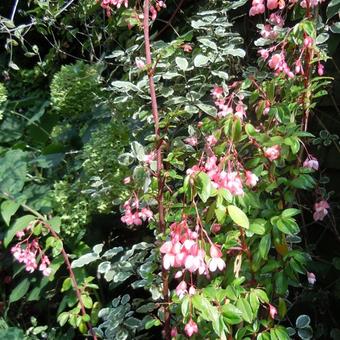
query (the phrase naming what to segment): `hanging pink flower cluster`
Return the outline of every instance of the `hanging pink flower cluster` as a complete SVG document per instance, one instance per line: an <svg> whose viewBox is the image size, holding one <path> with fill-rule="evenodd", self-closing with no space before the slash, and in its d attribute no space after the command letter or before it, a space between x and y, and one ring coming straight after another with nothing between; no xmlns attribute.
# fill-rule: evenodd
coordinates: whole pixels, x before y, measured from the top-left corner
<svg viewBox="0 0 340 340"><path fill-rule="evenodd" d="M148 207L144 207L140 209L139 205L139 201L137 197L134 198L136 199L126 201L123 206L124 211L124 215L121 217L121 221L129 226L136 225L142 225L143 221L150 221L153 217L153 213Z"/></svg>
<svg viewBox="0 0 340 340"><path fill-rule="evenodd" d="M160 251L163 255L163 267L167 270L171 268L180 268L184 271L188 271L191 273L197 272L202 275L203 274L208 275L209 271L213 272L217 270L217 268L222 271L225 267L225 263L222 257L222 253L218 245L212 243L210 239L208 239L210 246L210 258L206 256L206 251L203 249L202 244L199 240L198 234L199 226L196 227L196 231L191 230L188 225L186 219L185 219L178 223L173 223L170 227L171 231L170 234L171 240L166 242L161 246ZM186 286L183 284L178 286L177 293L181 296L186 290ZM176 274L176 278L182 277L182 272L180 271Z"/></svg>
<svg viewBox="0 0 340 340"><path fill-rule="evenodd" d="M211 94L215 104L219 110L217 114L218 118L223 118L229 115L233 115L237 117L242 120L246 117L246 113L247 107L243 102L244 96L240 94L235 94L234 92L227 96L223 88L223 87L218 86L216 84L211 92ZM236 82L230 86L230 90L237 85Z"/></svg>
<svg viewBox="0 0 340 340"><path fill-rule="evenodd" d="M253 0L252 5L250 9L249 14L251 16L262 14L265 12L265 1L263 0ZM284 0L266 0L266 5L268 10L274 10L278 9L281 10L285 8L286 6L286 1ZM300 2L300 6L304 8L308 7L307 6L307 1L310 8L312 8L325 1L326 0L303 0L301 1ZM293 5L297 3L299 1L297 0L289 0L289 3Z"/></svg>
<svg viewBox="0 0 340 340"><path fill-rule="evenodd" d="M240 172L232 170L230 162L228 162L228 170L223 170L223 159L218 163L218 158L214 155L207 158L204 166L200 166L196 165L186 171L188 175L194 176L200 172L205 172L211 178L212 184L216 189L223 188L227 189L232 195L237 196L242 196L244 193L243 184L244 180L246 186L250 187L254 187L259 180L257 176L250 171L245 171L244 175L244 179L242 179Z"/></svg>
<svg viewBox="0 0 340 340"><path fill-rule="evenodd" d="M101 7L106 10L106 14L109 18L111 16L112 10L112 6L117 8L118 10L123 4L127 9L128 5L128 0L101 0Z"/></svg>
<svg viewBox="0 0 340 340"><path fill-rule="evenodd" d="M23 231L16 232L16 236L20 242L19 242L11 248L11 252L13 256L19 263L23 263L27 272L32 273L38 268L39 257L40 261L39 269L43 274L45 276L49 276L52 271L50 267L49 268L50 262L49 258L45 255L40 247L39 243L38 238L31 238L32 234L33 225L32 224ZM23 241L22 239L26 234L26 233L30 233Z"/></svg>

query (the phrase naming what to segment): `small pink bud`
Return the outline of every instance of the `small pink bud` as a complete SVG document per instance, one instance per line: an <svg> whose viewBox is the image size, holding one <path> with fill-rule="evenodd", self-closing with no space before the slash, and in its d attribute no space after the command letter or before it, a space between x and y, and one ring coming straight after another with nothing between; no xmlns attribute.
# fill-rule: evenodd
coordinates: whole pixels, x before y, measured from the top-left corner
<svg viewBox="0 0 340 340"><path fill-rule="evenodd" d="M274 305L269 304L269 313L271 318L274 319L277 314L277 310L276 307L272 306Z"/></svg>
<svg viewBox="0 0 340 340"><path fill-rule="evenodd" d="M307 272L307 277L309 284L314 285L316 281L316 278L315 274L311 272Z"/></svg>
<svg viewBox="0 0 340 340"><path fill-rule="evenodd" d="M178 334L176 326L175 328L174 326L171 330L171 337L176 337Z"/></svg>
<svg viewBox="0 0 340 340"><path fill-rule="evenodd" d="M318 74L319 76L323 76L324 72L324 65L320 63L318 65Z"/></svg>
<svg viewBox="0 0 340 340"><path fill-rule="evenodd" d="M130 176L125 178L124 177L123 183L125 184L129 184L131 181L131 177Z"/></svg>
<svg viewBox="0 0 340 340"><path fill-rule="evenodd" d="M215 234L219 233L221 229L221 225L216 223L214 223L211 227L211 232Z"/></svg>
<svg viewBox="0 0 340 340"><path fill-rule="evenodd" d="M222 256L222 252L221 251L217 246L213 245L212 245L210 249L210 256L213 258L217 257L221 257Z"/></svg>

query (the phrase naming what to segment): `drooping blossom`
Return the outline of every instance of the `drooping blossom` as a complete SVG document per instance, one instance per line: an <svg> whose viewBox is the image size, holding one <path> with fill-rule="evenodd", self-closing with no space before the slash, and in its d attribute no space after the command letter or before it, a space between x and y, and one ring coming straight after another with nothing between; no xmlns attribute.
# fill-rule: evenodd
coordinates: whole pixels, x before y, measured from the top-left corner
<svg viewBox="0 0 340 340"><path fill-rule="evenodd" d="M285 6L285 0L267 0L267 7L269 10L273 10L279 8L279 9L283 9Z"/></svg>
<svg viewBox="0 0 340 340"><path fill-rule="evenodd" d="M263 60L267 60L269 56L269 52L268 49L260 49L258 52Z"/></svg>
<svg viewBox="0 0 340 340"><path fill-rule="evenodd" d="M246 171L245 173L246 177L246 182L245 182L247 186L252 187L256 186L257 183L259 179L255 174L250 171Z"/></svg>
<svg viewBox="0 0 340 340"><path fill-rule="evenodd" d="M304 38L304 46L305 48L309 48L313 46L314 40L312 37L308 36Z"/></svg>
<svg viewBox="0 0 340 340"><path fill-rule="evenodd" d="M241 102L240 100L236 106L234 115L240 119L241 120L243 120L246 115L246 107L243 103L242 101Z"/></svg>
<svg viewBox="0 0 340 340"><path fill-rule="evenodd" d="M151 20L154 21L156 20L157 16L157 11L154 6L151 6L150 8Z"/></svg>
<svg viewBox="0 0 340 340"><path fill-rule="evenodd" d="M48 257L45 255L43 255L41 259L41 264L40 262L39 270L42 271L43 275L45 276L49 276L51 274L52 270L49 266L50 265L50 261Z"/></svg>
<svg viewBox="0 0 340 340"><path fill-rule="evenodd" d="M271 161L273 161L279 158L280 157L280 153L281 149L279 145L275 145L266 149L264 154L266 158L267 158Z"/></svg>
<svg viewBox="0 0 340 340"><path fill-rule="evenodd" d="M318 63L318 74L319 76L323 76L324 72L324 65L320 63Z"/></svg>
<svg viewBox="0 0 340 340"><path fill-rule="evenodd" d="M121 221L129 226L136 225L142 225L143 221L147 221L146 220L150 221L153 217L153 213L149 208L145 207L144 207L140 210L139 206L139 202L137 198L131 202L131 200L126 201L123 206L123 208L124 212L122 218L121 216Z"/></svg>
<svg viewBox="0 0 340 340"><path fill-rule="evenodd" d="M250 16L254 16L259 14L263 14L265 11L264 0L253 0L252 3L252 5L250 9L249 14Z"/></svg>
<svg viewBox="0 0 340 340"><path fill-rule="evenodd" d="M101 3L101 7L106 10L106 14L107 16L111 16L112 8L111 6L116 7L118 10L123 4L127 9L128 5L128 0L102 0Z"/></svg>
<svg viewBox="0 0 340 340"><path fill-rule="evenodd" d="M279 27L283 27L284 25L284 20L282 16L277 12L275 13L271 13L269 17L269 21L270 23Z"/></svg>
<svg viewBox="0 0 340 340"><path fill-rule="evenodd" d="M278 33L271 25L267 24L265 25L264 25L260 33L261 35L264 39L268 39L273 40L271 39L276 39Z"/></svg>
<svg viewBox="0 0 340 340"><path fill-rule="evenodd" d="M211 89L211 94L214 99L218 99L221 98L224 92L223 88L219 86L215 85L214 86L212 91Z"/></svg>
<svg viewBox="0 0 340 340"><path fill-rule="evenodd" d="M307 279L309 283L309 284L314 285L316 281L316 277L314 273L310 272L307 272Z"/></svg>
<svg viewBox="0 0 340 340"><path fill-rule="evenodd" d="M314 221L322 221L327 214L328 214L328 210L330 207L327 201L326 200L322 200L314 204L314 212L313 217Z"/></svg>
<svg viewBox="0 0 340 340"><path fill-rule="evenodd" d="M135 63L137 67L137 68L142 69L146 66L145 65L144 61L138 58L135 59Z"/></svg>
<svg viewBox="0 0 340 340"><path fill-rule="evenodd" d="M182 48L184 52L186 52L190 53L192 50L192 46L189 44L185 44L181 45L181 47Z"/></svg>
<svg viewBox="0 0 340 340"><path fill-rule="evenodd" d="M213 135L209 135L206 139L207 142L210 147L211 145L211 147L217 144L217 140L215 136Z"/></svg>
<svg viewBox="0 0 340 340"><path fill-rule="evenodd" d="M184 139L185 143L186 143L192 146L196 146L198 144L198 140L196 136L192 136L190 137L186 137L188 138Z"/></svg>
<svg viewBox="0 0 340 340"><path fill-rule="evenodd" d="M215 234L218 234L220 232L221 228L221 224L215 223L213 224L212 224L211 228L211 232Z"/></svg>
<svg viewBox="0 0 340 340"><path fill-rule="evenodd" d="M176 293L179 298L181 299L188 293L187 288L187 284L184 280L180 282L177 286L175 290Z"/></svg>
<svg viewBox="0 0 340 340"><path fill-rule="evenodd" d="M144 161L146 164L150 164L151 162L155 160L156 156L156 153L153 151L151 152L150 153L145 155L144 157Z"/></svg>
<svg viewBox="0 0 340 340"><path fill-rule="evenodd" d="M306 158L306 159L303 164L303 167L315 170L317 171L319 168L319 164L318 160L314 157L310 155Z"/></svg>
<svg viewBox="0 0 340 340"><path fill-rule="evenodd" d="M215 245L211 245L210 252L211 259L209 262L209 269L211 272L215 272L217 269L218 268L221 272L226 266L226 265L222 258L222 253L220 249Z"/></svg>
<svg viewBox="0 0 340 340"><path fill-rule="evenodd" d="M274 319L277 314L277 310L276 307L270 304L269 305L269 313L271 318Z"/></svg>
<svg viewBox="0 0 340 340"><path fill-rule="evenodd" d="M189 295L195 295L196 291L195 287L194 286L190 286L189 291L188 290Z"/></svg>
<svg viewBox="0 0 340 340"><path fill-rule="evenodd" d="M188 337L191 337L193 334L198 333L198 327L196 323L195 323L191 318L187 324L186 324L184 329L186 334L187 334Z"/></svg>
<svg viewBox="0 0 340 340"><path fill-rule="evenodd" d="M176 327L172 327L171 332L171 337L177 337L178 333L178 332Z"/></svg>

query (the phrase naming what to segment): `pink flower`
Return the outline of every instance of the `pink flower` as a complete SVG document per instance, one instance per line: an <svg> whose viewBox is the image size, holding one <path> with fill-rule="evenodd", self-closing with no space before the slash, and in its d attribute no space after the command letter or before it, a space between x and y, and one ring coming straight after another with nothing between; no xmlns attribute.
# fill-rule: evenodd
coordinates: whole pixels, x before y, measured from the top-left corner
<svg viewBox="0 0 340 340"><path fill-rule="evenodd" d="M310 156L307 157L303 164L303 167L315 170L317 171L319 169L319 165L318 160L314 157L310 155Z"/></svg>
<svg viewBox="0 0 340 340"><path fill-rule="evenodd" d="M259 14L263 14L265 11L264 0L253 0L252 3L251 10L250 8L249 14L250 16L254 16Z"/></svg>
<svg viewBox="0 0 340 340"><path fill-rule="evenodd" d="M131 181L131 177L129 176L130 177L125 177L123 181L124 184L129 184Z"/></svg>
<svg viewBox="0 0 340 340"><path fill-rule="evenodd" d="M309 284L314 285L316 281L316 278L315 274L311 272L307 272L307 277Z"/></svg>
<svg viewBox="0 0 340 340"><path fill-rule="evenodd" d="M221 224L214 223L211 227L211 232L215 234L219 233L221 229Z"/></svg>
<svg viewBox="0 0 340 340"><path fill-rule="evenodd" d="M304 46L305 48L309 48L313 45L314 41L312 37L308 36L305 38L304 39Z"/></svg>
<svg viewBox="0 0 340 340"><path fill-rule="evenodd" d="M24 235L25 237L25 232L23 231L19 231L17 233L16 231L16 236L20 241Z"/></svg>
<svg viewBox="0 0 340 340"><path fill-rule="evenodd" d="M264 60L268 59L269 55L269 51L266 49L260 49L258 52L263 60Z"/></svg>
<svg viewBox="0 0 340 340"><path fill-rule="evenodd" d="M153 217L153 212L148 208L142 208L141 213L140 211L140 216L143 220L143 221L147 220L150 221Z"/></svg>
<svg viewBox="0 0 340 340"><path fill-rule="evenodd" d="M176 326L175 328L174 326L171 330L171 337L177 337L178 334Z"/></svg>
<svg viewBox="0 0 340 340"><path fill-rule="evenodd" d="M175 290L178 297L181 299L185 296L184 295L188 293L187 290L187 284L184 280L180 282L177 286Z"/></svg>
<svg viewBox="0 0 340 340"><path fill-rule="evenodd" d="M180 47L182 48L184 52L189 52L189 54L192 50L192 46L189 44L184 44Z"/></svg>
<svg viewBox="0 0 340 340"><path fill-rule="evenodd" d="M188 290L189 295L195 295L196 291L197 290L193 287L195 286L190 286L189 291Z"/></svg>
<svg viewBox="0 0 340 340"><path fill-rule="evenodd" d="M196 146L198 143L198 141L197 137L193 136L191 137L189 137L184 140L186 143L192 146Z"/></svg>
<svg viewBox="0 0 340 340"><path fill-rule="evenodd" d="M246 115L246 106L242 103L244 102L239 101L237 105L236 106L235 112L235 116L242 120L243 120Z"/></svg>
<svg viewBox="0 0 340 340"><path fill-rule="evenodd" d="M153 161L155 160L156 155L154 151L151 152L151 153L144 156L144 162L148 164L149 164Z"/></svg>
<svg viewBox="0 0 340 340"><path fill-rule="evenodd" d="M191 318L187 324L186 324L184 329L186 334L187 334L188 337L191 337L193 334L198 333L198 327L196 323L195 323Z"/></svg>
<svg viewBox="0 0 340 340"><path fill-rule="evenodd" d="M212 97L216 99L221 98L224 92L223 88L216 85L215 84L213 90L211 90L211 93Z"/></svg>
<svg viewBox="0 0 340 340"><path fill-rule="evenodd" d="M314 221L322 221L327 214L328 214L328 210L330 207L327 201L323 200L322 201L315 203L314 207L315 213L314 211L313 217Z"/></svg>
<svg viewBox="0 0 340 340"><path fill-rule="evenodd" d="M135 63L137 67L137 68L142 69L146 66L145 65L144 61L138 58L135 59Z"/></svg>
<svg viewBox="0 0 340 340"><path fill-rule="evenodd" d="M279 158L280 156L280 151L281 149L279 145L274 145L276 146L270 147L266 149L264 154L266 158L267 158L271 161L273 161Z"/></svg>
<svg viewBox="0 0 340 340"><path fill-rule="evenodd" d="M208 145L212 147L212 146L216 145L217 141L216 137L213 135L209 135L206 139L206 140L208 144Z"/></svg>
<svg viewBox="0 0 340 340"><path fill-rule="evenodd" d="M271 318L274 319L277 314L277 310L276 307L270 304L269 305L269 313Z"/></svg>
<svg viewBox="0 0 340 340"><path fill-rule="evenodd" d="M250 171L246 171L246 182L245 182L247 186L252 187L256 186L257 183L259 179L257 176Z"/></svg>
<svg viewBox="0 0 340 340"><path fill-rule="evenodd" d="M319 76L323 76L324 72L324 65L320 63L318 63L318 74Z"/></svg>
<svg viewBox="0 0 340 340"><path fill-rule="evenodd" d="M269 67L274 70L277 70L282 62L282 55L278 53L274 54L273 54L268 63Z"/></svg>
<svg viewBox="0 0 340 340"><path fill-rule="evenodd" d="M285 7L285 0L267 0L267 7L269 10L273 10L277 8L282 9Z"/></svg>
<svg viewBox="0 0 340 340"><path fill-rule="evenodd" d="M283 27L284 23L284 20L280 14L276 13L271 13L273 14L270 14L269 20L271 24L276 25L280 27Z"/></svg>
<svg viewBox="0 0 340 340"><path fill-rule="evenodd" d="M152 21L155 21L157 17L157 12L155 8L153 7L155 6L151 6L150 8L151 18Z"/></svg>
<svg viewBox="0 0 340 340"><path fill-rule="evenodd" d="M272 26L268 24L265 24L263 28L260 33L263 38L268 39L274 39L276 38L278 33L275 31L274 31Z"/></svg>
<svg viewBox="0 0 340 340"><path fill-rule="evenodd" d="M221 272L226 266L225 262L221 259L222 255L222 253L220 249L216 245L212 245L210 249L210 253L211 259L209 262L209 269L212 273L213 272L217 270L217 267Z"/></svg>

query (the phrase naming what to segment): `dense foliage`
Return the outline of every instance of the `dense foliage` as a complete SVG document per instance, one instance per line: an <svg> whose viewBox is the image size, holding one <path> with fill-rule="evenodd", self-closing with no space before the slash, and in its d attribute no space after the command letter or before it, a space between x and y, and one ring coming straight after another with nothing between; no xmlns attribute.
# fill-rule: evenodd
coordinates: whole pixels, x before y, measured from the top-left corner
<svg viewBox="0 0 340 340"><path fill-rule="evenodd" d="M340 266L338 218L339 120L339 98L335 95L339 89L339 1L226 0L189 2L156 1L132 2L117 0L39 1L0 4L1 59L0 107L1 299L0 337L6 339L71 339L89 337L107 339L195 338L200 339L340 339L339 310L340 287L339 274Z"/></svg>

